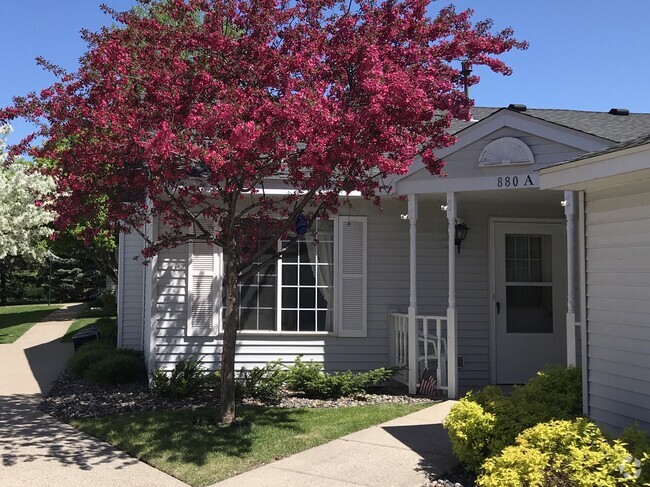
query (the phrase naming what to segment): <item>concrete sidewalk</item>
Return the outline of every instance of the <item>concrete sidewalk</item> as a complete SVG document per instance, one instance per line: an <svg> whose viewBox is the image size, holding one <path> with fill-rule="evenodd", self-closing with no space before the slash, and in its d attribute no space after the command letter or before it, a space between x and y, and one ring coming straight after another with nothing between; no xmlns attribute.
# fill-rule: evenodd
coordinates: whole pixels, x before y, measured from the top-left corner
<svg viewBox="0 0 650 487"><path fill-rule="evenodd" d="M37 409L41 396L47 392L73 352L72 344L59 342L80 309L81 305L68 305L36 325L13 344L0 344L0 356L3 360L0 370L0 486L25 486L46 485L50 487L84 486L103 487L181 487L187 485L172 477L130 457L101 441L60 422ZM235 486L278 487L364 486L419 487L456 464L442 423L454 402L446 401L416 413L355 433L221 482L215 485L221 487Z"/></svg>
<svg viewBox="0 0 650 487"><path fill-rule="evenodd" d="M45 485L49 487L86 486L124 486L163 487L186 486L182 482L130 457L107 444L58 421L37 409L41 396L47 392L73 352L72 344L59 342L75 317L84 305L67 305L33 327L14 343L0 345L0 355L2 362L0 369L0 486L30 486Z"/></svg>
<svg viewBox="0 0 650 487"><path fill-rule="evenodd" d="M448 437L441 425L455 401L445 401L424 410L363 430L215 484L214 487L238 487L245 486L268 487L322 487L365 486L420 487L456 465L457 461L453 455Z"/></svg>

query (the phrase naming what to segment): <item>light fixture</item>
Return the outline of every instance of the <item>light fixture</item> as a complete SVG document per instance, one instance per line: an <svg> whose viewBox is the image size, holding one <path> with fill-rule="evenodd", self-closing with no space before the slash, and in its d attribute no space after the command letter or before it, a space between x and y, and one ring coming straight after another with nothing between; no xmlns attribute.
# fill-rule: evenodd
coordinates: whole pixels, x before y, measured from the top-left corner
<svg viewBox="0 0 650 487"><path fill-rule="evenodd" d="M562 207L566 207L568 203L568 201L566 200L562 200L560 203Z"/></svg>
<svg viewBox="0 0 650 487"><path fill-rule="evenodd" d="M461 245L462 241L466 238L469 228L462 220L456 218L455 231L455 244L458 250L458 254L460 254Z"/></svg>

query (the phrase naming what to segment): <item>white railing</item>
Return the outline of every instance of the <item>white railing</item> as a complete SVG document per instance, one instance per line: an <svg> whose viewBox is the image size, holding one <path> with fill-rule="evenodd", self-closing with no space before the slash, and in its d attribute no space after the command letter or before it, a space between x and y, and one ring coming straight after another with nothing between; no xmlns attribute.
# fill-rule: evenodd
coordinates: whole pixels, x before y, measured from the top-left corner
<svg viewBox="0 0 650 487"><path fill-rule="evenodd" d="M448 381L447 368L447 346L446 329L443 331L443 322L446 326L446 316L416 315L416 328L418 336L418 348L416 352L418 359L418 370L408 370L409 357L410 353L408 344L409 328L408 314L391 312L390 317L391 341L391 353L394 365L404 371L395 377L399 381L408 384L409 375L415 374L418 382L424 367L429 368L430 362L435 361L435 366L438 389L447 390Z"/></svg>

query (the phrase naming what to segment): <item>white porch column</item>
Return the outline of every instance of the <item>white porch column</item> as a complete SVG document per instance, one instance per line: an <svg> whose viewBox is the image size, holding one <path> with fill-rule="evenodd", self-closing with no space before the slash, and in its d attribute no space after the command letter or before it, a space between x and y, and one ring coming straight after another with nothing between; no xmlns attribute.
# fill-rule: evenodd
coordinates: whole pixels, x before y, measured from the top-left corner
<svg viewBox="0 0 650 487"><path fill-rule="evenodd" d="M563 204L566 218L567 271L567 309L566 322L567 366L576 366L576 339L575 316L575 246L575 216L574 195L572 191L565 191Z"/></svg>
<svg viewBox="0 0 650 487"><path fill-rule="evenodd" d="M458 393L457 360L457 327L456 304L456 259L455 236L455 228L457 213L455 192L448 192L447 197L448 241L448 274L449 278L448 285L447 333L448 357L448 398L456 398Z"/></svg>
<svg viewBox="0 0 650 487"><path fill-rule="evenodd" d="M417 309L417 262L416 247L418 202L415 194L408 194L408 216L410 225L409 230L409 256L410 282L409 297L408 320L408 386L410 394L415 394L417 386L418 374L418 334L416 317Z"/></svg>

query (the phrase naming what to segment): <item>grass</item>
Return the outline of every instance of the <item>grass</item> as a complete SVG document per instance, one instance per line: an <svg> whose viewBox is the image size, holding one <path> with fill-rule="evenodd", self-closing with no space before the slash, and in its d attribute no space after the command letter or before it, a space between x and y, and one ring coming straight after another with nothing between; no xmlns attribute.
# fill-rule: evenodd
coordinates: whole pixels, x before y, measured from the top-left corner
<svg viewBox="0 0 650 487"><path fill-rule="evenodd" d="M0 306L0 344L4 344L13 343L25 333L36 323L42 320L54 311L60 308L62 305L50 305L43 304L41 305L22 305Z"/></svg>
<svg viewBox="0 0 650 487"><path fill-rule="evenodd" d="M238 412L238 425L231 428L220 428L215 423L216 412L211 409L151 412L73 421L73 426L104 440L133 456L193 486L199 487L209 485L277 459L282 458L351 433L422 409L431 404L386 404L332 409L290 409L251 407L239 407Z"/></svg>
<svg viewBox="0 0 650 487"><path fill-rule="evenodd" d="M90 326L94 326L98 328L100 332L100 342L112 343L111 333L113 332L117 318L114 316L107 316L103 309L99 309L97 310L89 310L82 313L79 316L70 326L67 332L62 338L62 342L72 342L72 336L77 332Z"/></svg>

